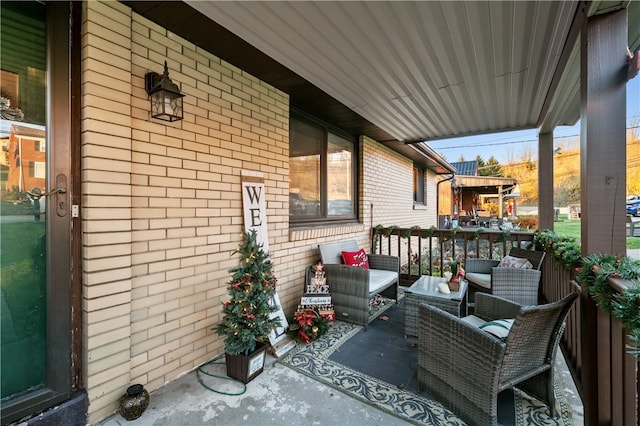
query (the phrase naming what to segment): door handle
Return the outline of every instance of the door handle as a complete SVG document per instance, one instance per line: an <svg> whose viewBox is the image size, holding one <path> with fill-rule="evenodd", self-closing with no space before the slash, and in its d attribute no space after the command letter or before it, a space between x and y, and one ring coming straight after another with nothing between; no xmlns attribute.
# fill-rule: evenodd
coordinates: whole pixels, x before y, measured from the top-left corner
<svg viewBox="0 0 640 426"><path fill-rule="evenodd" d="M56 186L53 190L43 193L41 189L37 187L26 193L35 201L43 197L55 195L55 198L52 198L52 202L55 202L56 208L56 214L60 217L65 217L67 214L67 177L63 173L56 176Z"/></svg>
<svg viewBox="0 0 640 426"><path fill-rule="evenodd" d="M56 177L56 212L59 217L65 217L67 214L67 179L66 175L62 174L58 174Z"/></svg>

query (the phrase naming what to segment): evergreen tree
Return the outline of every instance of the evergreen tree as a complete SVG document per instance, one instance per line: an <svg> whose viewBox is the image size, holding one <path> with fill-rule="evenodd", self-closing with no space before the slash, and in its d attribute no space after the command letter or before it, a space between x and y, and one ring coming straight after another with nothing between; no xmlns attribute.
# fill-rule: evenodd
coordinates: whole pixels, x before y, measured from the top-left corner
<svg viewBox="0 0 640 426"><path fill-rule="evenodd" d="M228 289L231 299L223 304L223 321L215 327L217 334L225 336L225 347L226 353L233 355L243 354L248 355L255 350L258 342L266 342L271 329L281 325L279 317L270 318L271 313L276 311L277 307L270 301L275 293L276 277L271 273L272 265L261 244L257 243L257 234L254 229L244 234L243 243L232 253L240 255L239 265L229 271L233 274Z"/></svg>
<svg viewBox="0 0 640 426"><path fill-rule="evenodd" d="M505 177L501 167L500 163L496 160L494 156L492 156L485 162L484 161L483 167L479 171L479 175L484 176Z"/></svg>
<svg viewBox="0 0 640 426"><path fill-rule="evenodd" d="M482 176L483 174L483 169L485 165L484 159L479 155L477 155L476 160L478 171L478 175Z"/></svg>

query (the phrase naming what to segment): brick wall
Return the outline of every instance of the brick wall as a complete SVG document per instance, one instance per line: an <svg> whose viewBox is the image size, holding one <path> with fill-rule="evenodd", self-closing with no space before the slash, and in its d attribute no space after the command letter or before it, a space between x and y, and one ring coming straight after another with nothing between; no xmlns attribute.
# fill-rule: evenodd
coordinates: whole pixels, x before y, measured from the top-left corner
<svg viewBox="0 0 640 426"><path fill-rule="evenodd" d="M362 165L361 182L361 204L362 218L368 229L379 224L386 226L395 225L401 227L409 227L417 225L425 229L436 224L436 175L431 171L425 171L425 205L414 205L413 198L413 161L381 145L370 138L361 137L361 161Z"/></svg>
<svg viewBox="0 0 640 426"><path fill-rule="evenodd" d="M89 420L90 424L115 412L117 400L131 383L142 383L150 392L224 352L223 341L210 329L220 321L222 302L228 298L226 284L237 261L230 255L240 242L243 225L240 174L243 169L259 172L264 175L270 251L278 281L278 292L286 313L291 314L302 294L304 268L318 260L317 243L352 238L367 248L373 203L373 224L422 225L435 224L435 178L426 176L429 209L413 210L412 162L365 137L362 142L360 223L308 229L290 229L288 222L288 174L289 96L132 12L120 2L85 1L83 29L83 63L82 178L84 383L90 399ZM144 87L144 74L150 71L161 72L166 59L170 76L184 94L184 120L171 123L150 118L149 100Z"/></svg>
<svg viewBox="0 0 640 426"><path fill-rule="evenodd" d="M90 401L90 423L114 411L117 398L123 394L131 379L131 318L133 274L132 253L132 187L131 183L132 161L132 89L131 38L131 11L120 3L87 2L83 18L82 103L82 203L83 251L82 267L83 293L83 377Z"/></svg>

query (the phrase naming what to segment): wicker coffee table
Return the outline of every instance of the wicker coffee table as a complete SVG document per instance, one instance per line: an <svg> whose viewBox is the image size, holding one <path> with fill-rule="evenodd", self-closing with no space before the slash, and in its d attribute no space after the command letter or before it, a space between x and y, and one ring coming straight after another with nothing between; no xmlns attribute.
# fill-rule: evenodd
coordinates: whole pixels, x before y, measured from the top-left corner
<svg viewBox="0 0 640 426"><path fill-rule="evenodd" d="M448 294L438 292L438 284L446 281L441 277L434 277L425 275L420 278L410 287L404 291L405 297L405 335L410 336L418 336L418 305L421 303L427 303L459 317L467 315L467 283L464 279L461 283L459 291L452 291Z"/></svg>

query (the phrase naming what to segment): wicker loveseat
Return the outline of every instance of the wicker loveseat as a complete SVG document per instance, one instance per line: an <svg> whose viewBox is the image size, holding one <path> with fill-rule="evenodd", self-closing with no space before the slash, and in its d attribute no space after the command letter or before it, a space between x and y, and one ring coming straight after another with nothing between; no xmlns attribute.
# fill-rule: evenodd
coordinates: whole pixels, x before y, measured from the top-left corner
<svg viewBox="0 0 640 426"><path fill-rule="evenodd" d="M321 259L324 264L325 275L329 286L336 318L365 326L375 317L370 314L370 300L377 294L397 302L398 296L399 274L399 258L394 256L372 254L368 254L369 269L342 264L342 251L355 252L359 250L356 240L319 244Z"/></svg>
<svg viewBox="0 0 640 426"><path fill-rule="evenodd" d="M554 373L554 364L559 340L564 328L564 321L572 305L579 295L575 291L559 301L545 305L521 306L509 300L482 293L477 294L475 315L461 319L431 305L423 304L419 305L418 384L420 390L425 390L449 409L470 425L497 425L497 395L503 390L516 386L545 403L555 416ZM478 327L487 321L514 318L513 324L504 341Z"/></svg>
<svg viewBox="0 0 640 426"><path fill-rule="evenodd" d="M467 279L473 291L487 292L511 300L524 305L534 305L538 303L538 292L541 275L540 269L546 252L528 250L512 246L508 254L512 257L526 259L533 265L531 269L499 267L500 260L489 259L467 258L464 265Z"/></svg>

